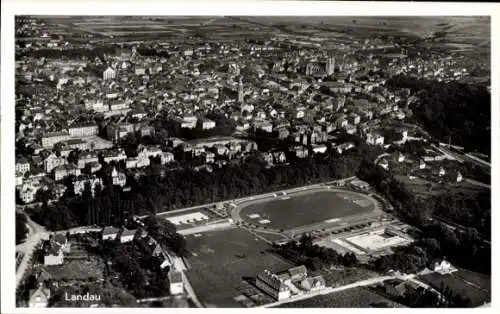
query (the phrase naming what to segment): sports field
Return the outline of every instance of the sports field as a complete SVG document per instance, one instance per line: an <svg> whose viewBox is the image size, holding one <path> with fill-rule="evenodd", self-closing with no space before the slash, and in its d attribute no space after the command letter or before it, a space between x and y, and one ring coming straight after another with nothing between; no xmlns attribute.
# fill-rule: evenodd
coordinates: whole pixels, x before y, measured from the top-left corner
<svg viewBox="0 0 500 314"><path fill-rule="evenodd" d="M269 298L252 285L252 279L261 271L265 269L278 272L284 271L293 266L288 262L273 254L265 252L270 247L267 243L251 234L245 230L238 228L234 229L204 233L200 236L186 236L187 246L190 253L188 260L190 267L187 274L191 284L201 302L207 307L243 307L237 299L245 299L242 295L246 296L246 299L260 299L264 301Z"/></svg>
<svg viewBox="0 0 500 314"><path fill-rule="evenodd" d="M253 224L260 225L275 229L292 229L324 222L328 223L339 222L350 216L355 216L369 213L375 210L376 206L376 202L371 198L365 195L348 191L337 191L322 190L318 191L310 191L291 194L284 197L280 197L256 201L242 207L239 214L242 219Z"/></svg>

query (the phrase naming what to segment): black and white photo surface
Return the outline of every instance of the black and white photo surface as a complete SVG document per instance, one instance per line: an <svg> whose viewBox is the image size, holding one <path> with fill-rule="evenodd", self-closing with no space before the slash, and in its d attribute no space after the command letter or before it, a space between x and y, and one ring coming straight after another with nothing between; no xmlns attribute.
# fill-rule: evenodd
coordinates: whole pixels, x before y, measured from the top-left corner
<svg viewBox="0 0 500 314"><path fill-rule="evenodd" d="M15 15L15 67L12 133L15 147L1 153L14 155L12 177L1 179L15 194L15 225L15 266L15 308L134 308L139 311L150 308L485 308L491 303L492 244L491 211L492 115L491 16L352 16L164 15Z"/></svg>

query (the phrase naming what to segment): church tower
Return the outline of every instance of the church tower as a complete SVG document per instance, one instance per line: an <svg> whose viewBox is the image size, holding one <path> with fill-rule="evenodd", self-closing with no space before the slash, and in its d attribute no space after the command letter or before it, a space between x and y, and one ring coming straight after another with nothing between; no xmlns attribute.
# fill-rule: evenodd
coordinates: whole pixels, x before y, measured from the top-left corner
<svg viewBox="0 0 500 314"><path fill-rule="evenodd" d="M333 55L329 55L328 59L327 60L326 69L326 73L328 76L332 76L334 74L335 68L335 59Z"/></svg>
<svg viewBox="0 0 500 314"><path fill-rule="evenodd" d="M244 100L244 91L243 87L242 78L240 75L239 79L238 92L238 102L241 104L243 104Z"/></svg>

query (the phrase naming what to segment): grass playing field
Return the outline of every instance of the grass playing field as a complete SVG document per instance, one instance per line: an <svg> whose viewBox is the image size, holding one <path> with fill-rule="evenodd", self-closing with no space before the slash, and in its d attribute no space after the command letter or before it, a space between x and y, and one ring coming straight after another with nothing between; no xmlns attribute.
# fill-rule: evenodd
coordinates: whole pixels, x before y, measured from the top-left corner
<svg viewBox="0 0 500 314"><path fill-rule="evenodd" d="M329 220L338 219L349 216L353 216L368 213L375 209L375 202L366 206L362 206L342 197L339 193L331 191L316 191L289 195L289 198L284 199L280 198L269 200L258 201L243 207L240 212L240 217L248 222L258 225L260 225L259 221L268 220L269 222L261 225L276 229L291 229L303 226L315 224ZM370 200L367 196L355 193L356 199ZM258 214L260 218L249 218L253 214Z"/></svg>
<svg viewBox="0 0 500 314"><path fill-rule="evenodd" d="M242 305L233 298L243 295L254 295L263 294L249 283L260 271L267 269L277 272L285 271L293 265L275 255L265 252L270 247L265 242L246 231L240 228L206 233L199 237L191 236L186 237L188 250L192 253L188 260L191 268L187 271L187 275L199 299L208 307L242 307Z"/></svg>

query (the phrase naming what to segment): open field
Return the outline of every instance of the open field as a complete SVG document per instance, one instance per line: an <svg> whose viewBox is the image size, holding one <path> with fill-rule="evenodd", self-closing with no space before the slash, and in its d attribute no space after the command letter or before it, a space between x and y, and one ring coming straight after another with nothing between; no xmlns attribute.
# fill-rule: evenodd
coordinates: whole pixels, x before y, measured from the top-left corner
<svg viewBox="0 0 500 314"><path fill-rule="evenodd" d="M437 196L444 193L448 190L452 190L454 192L462 192L468 194L475 194L485 190L485 188L481 186L475 185L469 182L465 181L458 183L447 183L443 185L437 184L419 177L414 179L410 180L408 176L402 175L395 175L394 177L400 182L406 186L410 191L418 196L423 198L427 198L433 196ZM430 184L433 187L429 188Z"/></svg>
<svg viewBox="0 0 500 314"><path fill-rule="evenodd" d="M65 260L63 265L47 266L43 266L50 274L53 279L57 281L60 280L79 280L96 279L103 278L104 262L98 257L93 256L88 259L82 260L81 259L75 260Z"/></svg>
<svg viewBox="0 0 500 314"><path fill-rule="evenodd" d="M187 261L190 265L187 275L200 301L209 307L239 307L243 306L233 298L243 295L259 295L260 291L249 284L259 271L266 269L277 272L284 271L293 265L275 255L265 252L269 247L265 242L246 231L240 228L228 230L205 233L201 236L186 236L187 247L191 254Z"/></svg>
<svg viewBox="0 0 500 314"><path fill-rule="evenodd" d="M379 276L379 274L363 268L351 267L333 267L330 269L324 269L314 272L310 272L311 276L316 275L321 275L324 277L327 286L338 287L353 283L359 281L365 280Z"/></svg>
<svg viewBox="0 0 500 314"><path fill-rule="evenodd" d="M400 308L405 307L400 304L392 301L384 297L374 293L362 287L358 287L325 295L321 295L308 299L284 304L279 307L286 308L364 308L391 307Z"/></svg>
<svg viewBox="0 0 500 314"><path fill-rule="evenodd" d="M424 275L419 277L420 280L438 290L440 289L442 284L449 287L454 293L470 299L473 306L477 306L481 305L485 302L491 302L491 294L487 291L491 291L491 286L486 284L488 283L487 276L468 271L458 270L460 271L447 275L442 275L435 273ZM478 284L487 286L489 289L482 288L473 283L475 280ZM461 278L469 278L466 280Z"/></svg>
<svg viewBox="0 0 500 314"><path fill-rule="evenodd" d="M491 277L484 274L479 273L464 269L460 269L458 272L454 273L454 276L458 277L474 285L476 285L485 290L491 293Z"/></svg>
<svg viewBox="0 0 500 314"><path fill-rule="evenodd" d="M278 229L292 229L304 226L325 222L339 222L345 217L359 215L369 213L375 210L376 205L375 201L365 195L348 192L318 191L292 194L287 196L269 200L270 199L261 200L254 202L241 208L240 217L248 222L255 224L263 224L268 227Z"/></svg>

